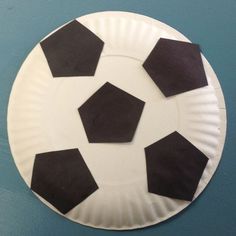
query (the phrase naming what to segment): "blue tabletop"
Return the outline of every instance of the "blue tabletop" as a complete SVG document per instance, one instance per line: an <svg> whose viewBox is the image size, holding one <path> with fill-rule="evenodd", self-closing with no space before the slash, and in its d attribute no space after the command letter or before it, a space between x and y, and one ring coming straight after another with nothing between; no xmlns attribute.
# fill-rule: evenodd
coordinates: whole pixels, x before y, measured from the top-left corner
<svg viewBox="0 0 236 236"><path fill-rule="evenodd" d="M236 235L236 190L235 186L236 180L236 144L236 60L236 0L197 0L99 0L71 0L67 1L47 0L0 0L0 235L45 235L110 235L190 235ZM57 27L74 18L88 13L105 10L118 10L135 12L153 17L170 25L181 32L192 41L201 45L202 51L214 69L222 86L226 102L228 123L226 141L221 163L209 185L200 197L185 210L176 216L158 225L139 230L118 232L94 229L74 223L58 215L47 207L36 198L26 185L17 170L8 145L6 118L9 95L17 72L26 56L40 39Z"/></svg>

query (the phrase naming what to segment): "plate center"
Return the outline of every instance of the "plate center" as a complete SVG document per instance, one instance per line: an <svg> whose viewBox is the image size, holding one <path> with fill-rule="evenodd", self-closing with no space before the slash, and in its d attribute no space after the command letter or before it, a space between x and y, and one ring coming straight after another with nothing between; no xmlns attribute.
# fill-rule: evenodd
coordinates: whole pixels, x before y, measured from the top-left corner
<svg viewBox="0 0 236 236"><path fill-rule="evenodd" d="M50 142L54 149L71 148L78 147L88 165L97 181L108 184L125 184L146 178L145 160L144 147L149 145L177 129L178 123L178 112L175 97L166 99L142 67L142 63L137 59L125 56L110 55L101 57L94 77L53 78L52 89L48 94L49 98L44 113L44 127L50 138ZM77 110L83 103L107 81L125 91L145 102L145 105L138 125L132 141L128 143L88 143L84 128Z"/></svg>

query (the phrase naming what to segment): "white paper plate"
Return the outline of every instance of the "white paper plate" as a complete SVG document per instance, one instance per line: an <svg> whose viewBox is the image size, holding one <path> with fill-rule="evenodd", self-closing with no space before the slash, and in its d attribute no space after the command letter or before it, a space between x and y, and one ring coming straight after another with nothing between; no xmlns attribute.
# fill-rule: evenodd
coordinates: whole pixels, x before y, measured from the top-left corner
<svg viewBox="0 0 236 236"><path fill-rule="evenodd" d="M224 99L217 77L206 59L202 56L209 86L184 93L166 99L144 70L142 64L160 37L188 41L183 35L165 24L145 16L124 12L102 12L79 17L78 20L102 39L105 44L94 78L90 77L52 78L47 62L39 44L32 51L23 64L18 74L11 92L8 110L8 131L11 150L17 167L26 183L30 188L33 162L36 153L78 147L99 186L98 190L64 216L76 222L94 227L118 230L140 228L158 223L174 215L191 203L186 201L173 199L149 193L147 189L146 169L144 148L154 142L176 130L183 135L204 153L209 160L194 197L195 198L203 191L215 171L221 157L226 131L226 115ZM106 82L106 80L146 102L145 107L132 143L122 144L89 144L86 137L77 109L89 97ZM59 213L55 208L43 199L38 197L48 206Z"/></svg>

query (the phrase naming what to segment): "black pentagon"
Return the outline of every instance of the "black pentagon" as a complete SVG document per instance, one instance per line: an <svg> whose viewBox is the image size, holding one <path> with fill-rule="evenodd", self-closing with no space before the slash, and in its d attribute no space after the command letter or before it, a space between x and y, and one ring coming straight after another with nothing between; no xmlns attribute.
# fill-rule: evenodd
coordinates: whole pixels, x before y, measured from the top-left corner
<svg viewBox="0 0 236 236"><path fill-rule="evenodd" d="M145 103L139 99L133 96L111 84L107 82L88 99L78 110L86 133L89 143L120 142L130 142L134 135L137 126Z"/></svg>
<svg viewBox="0 0 236 236"><path fill-rule="evenodd" d="M169 135L149 146L145 148L147 173L148 187L149 192L168 197L178 199L190 201L192 200L203 172L208 161L208 158L192 144L177 132L174 132Z"/></svg>
<svg viewBox="0 0 236 236"><path fill-rule="evenodd" d="M37 154L35 160L33 170L31 185L31 189L42 197L50 203L62 213L65 214L77 205L84 200L96 190L99 189L85 162L84 161L78 149L67 149L69 150L56 151L44 153Z"/></svg>
<svg viewBox="0 0 236 236"><path fill-rule="evenodd" d="M58 30L54 33L45 39L40 43L49 65L51 72L54 77L73 76L94 76L99 59L99 58L103 48L104 42L92 32L80 23L78 21L74 20Z"/></svg>
<svg viewBox="0 0 236 236"><path fill-rule="evenodd" d="M143 65L144 68L155 83L166 97L174 95L195 89L208 85L201 57L199 45L185 42L161 38L159 40L145 61Z"/></svg>

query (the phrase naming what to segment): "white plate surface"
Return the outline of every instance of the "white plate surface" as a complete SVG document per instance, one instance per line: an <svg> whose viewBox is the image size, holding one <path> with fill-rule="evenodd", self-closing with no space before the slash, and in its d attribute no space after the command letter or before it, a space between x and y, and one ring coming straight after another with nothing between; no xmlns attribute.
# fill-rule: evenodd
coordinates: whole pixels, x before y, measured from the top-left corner
<svg viewBox="0 0 236 236"><path fill-rule="evenodd" d="M217 77L206 59L202 56L209 86L184 93L169 98L165 98L143 68L142 64L160 37L186 41L190 41L180 33L167 25L148 17L132 13L122 12L103 12L82 16L77 19L102 39L105 44L96 72L95 77L52 78L46 59L39 44L33 49L23 64L15 80L10 97L8 111L8 131L11 150L18 170L30 188L32 170L35 154L43 152L78 147L99 186L97 190L84 201L69 212L65 216L73 221L94 227L118 230L140 228L158 223L176 214L191 203L187 201L173 199L149 193L147 189L146 169L144 147L149 145L176 130L184 136L203 152L209 159L208 163L198 186L194 199L203 191L214 173L220 160L224 144L226 129L226 115L224 99ZM144 110L132 142L124 144L89 144L86 137L77 109L90 96L106 82L106 80L146 102ZM55 208L42 198L37 196L48 206L60 214Z"/></svg>

